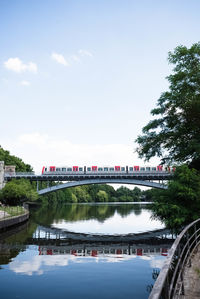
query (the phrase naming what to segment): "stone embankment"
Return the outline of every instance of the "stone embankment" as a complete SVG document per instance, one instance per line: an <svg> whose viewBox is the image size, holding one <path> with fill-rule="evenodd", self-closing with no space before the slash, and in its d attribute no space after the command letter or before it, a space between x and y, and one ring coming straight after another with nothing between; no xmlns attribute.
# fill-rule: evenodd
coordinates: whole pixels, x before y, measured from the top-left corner
<svg viewBox="0 0 200 299"><path fill-rule="evenodd" d="M25 209L23 214L16 216L9 217L9 215L7 215L3 212L0 213L0 230L2 230L10 227L13 226L20 224L28 220L29 216L29 211Z"/></svg>

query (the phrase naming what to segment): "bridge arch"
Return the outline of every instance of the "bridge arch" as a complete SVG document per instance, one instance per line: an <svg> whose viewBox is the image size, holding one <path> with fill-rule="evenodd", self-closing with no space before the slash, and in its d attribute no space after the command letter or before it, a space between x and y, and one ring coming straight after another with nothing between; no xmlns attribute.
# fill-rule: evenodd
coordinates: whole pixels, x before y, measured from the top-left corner
<svg viewBox="0 0 200 299"><path fill-rule="evenodd" d="M94 184L127 184L138 185L143 186L156 188L161 189L167 189L167 186L159 183L146 181L145 180L125 179L111 179L107 178L109 179L90 179L78 181L69 182L62 184L46 188L39 190L38 193L39 195L43 195L49 193L64 189L78 186Z"/></svg>

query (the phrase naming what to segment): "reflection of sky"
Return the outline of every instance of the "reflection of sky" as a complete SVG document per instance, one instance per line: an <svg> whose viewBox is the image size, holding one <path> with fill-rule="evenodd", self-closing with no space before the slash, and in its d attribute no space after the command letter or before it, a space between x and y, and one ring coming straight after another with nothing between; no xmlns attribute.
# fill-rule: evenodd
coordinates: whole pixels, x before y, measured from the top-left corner
<svg viewBox="0 0 200 299"><path fill-rule="evenodd" d="M161 268L165 259L165 257L159 255L155 256L150 255L148 256L124 255L116 255L108 254L96 257L89 256L83 257L85 256L76 256L67 254L65 255L38 255L38 250L30 250L30 246L25 252L19 254L16 258L11 261L9 265L9 269L13 272L20 274L31 276L32 275L41 275L47 272L51 271L55 271L61 267L67 267L71 268L73 265L78 264L105 263L117 263L132 262L135 258L137 264L139 260L147 262L150 268Z"/></svg>
<svg viewBox="0 0 200 299"><path fill-rule="evenodd" d="M147 256L125 255L120 255L107 254L95 257L91 256L76 256L68 254L58 255L39 255L38 247L34 246L29 246L24 252L20 252L8 265L3 265L0 271L1 291L1 298L5 299L16 298L27 299L44 298L53 299L57 298L62 299L70 298L77 299L109 299L113 298L118 299L131 298L146 299L149 295L149 289L156 279L153 275L161 265L166 257L151 255Z"/></svg>
<svg viewBox="0 0 200 299"><path fill-rule="evenodd" d="M75 222L67 222L64 220L52 224L52 227L70 231L71 232L89 233L104 234L121 234L136 233L148 231L156 229L160 229L166 227L159 221L150 219L151 213L146 210L142 210L140 215L136 215L132 213L129 215L123 217L116 212L112 218L106 219L103 223L98 221L94 219L77 221Z"/></svg>

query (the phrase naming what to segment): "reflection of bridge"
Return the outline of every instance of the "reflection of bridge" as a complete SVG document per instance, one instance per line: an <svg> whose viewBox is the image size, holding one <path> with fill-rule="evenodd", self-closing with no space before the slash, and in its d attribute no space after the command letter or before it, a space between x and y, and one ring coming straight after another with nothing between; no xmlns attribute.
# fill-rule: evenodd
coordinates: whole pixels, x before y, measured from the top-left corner
<svg viewBox="0 0 200 299"><path fill-rule="evenodd" d="M104 174L103 173L79 174L74 173L64 174L36 175L33 173L4 173L4 181L9 181L13 179L18 179L23 178L28 179L31 181L37 181L37 190L40 195L48 193L67 188L84 185L93 184L103 184L107 183L114 184L129 184L138 185L157 188L166 190L167 186L163 184L163 181L170 180L173 174L166 171L136 171L131 173L112 173L112 172ZM48 187L39 191L39 181L44 181L48 183ZM65 182L67 183L58 184L55 186L49 186L49 182Z"/></svg>
<svg viewBox="0 0 200 299"><path fill-rule="evenodd" d="M38 227L33 236L29 241L33 244L49 246L50 245L66 245L66 242L80 243L81 242L96 242L129 243L140 244L149 241L153 244L152 241L156 244L166 243L170 243L177 237L173 235L169 229L161 229L140 233L134 233L122 235L113 235L77 233L74 232L64 231L61 229L48 227L38 226Z"/></svg>

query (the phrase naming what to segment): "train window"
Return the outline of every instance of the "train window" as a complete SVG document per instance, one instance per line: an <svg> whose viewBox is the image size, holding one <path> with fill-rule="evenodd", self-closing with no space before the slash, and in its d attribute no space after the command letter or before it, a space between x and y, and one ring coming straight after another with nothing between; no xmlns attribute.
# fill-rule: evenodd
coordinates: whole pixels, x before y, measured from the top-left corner
<svg viewBox="0 0 200 299"><path fill-rule="evenodd" d="M141 171L145 171L145 168L143 167L140 168Z"/></svg>
<svg viewBox="0 0 200 299"><path fill-rule="evenodd" d="M83 171L83 168L81 167L79 167L79 171Z"/></svg>
<svg viewBox="0 0 200 299"><path fill-rule="evenodd" d="M158 165L160 166L157 166L157 170L159 171L162 171L162 165Z"/></svg>
<svg viewBox="0 0 200 299"><path fill-rule="evenodd" d="M87 171L91 171L91 168L89 167L88 166Z"/></svg>
<svg viewBox="0 0 200 299"><path fill-rule="evenodd" d="M121 167L121 171L125 171L125 167Z"/></svg>
<svg viewBox="0 0 200 299"><path fill-rule="evenodd" d="M72 168L67 168L67 171L72 171Z"/></svg>
<svg viewBox="0 0 200 299"><path fill-rule="evenodd" d="M108 168L106 167L104 167L104 171L108 171Z"/></svg>
<svg viewBox="0 0 200 299"><path fill-rule="evenodd" d="M109 168L110 171L114 171L114 168Z"/></svg>
<svg viewBox="0 0 200 299"><path fill-rule="evenodd" d="M152 167L152 171L156 171L156 167Z"/></svg>
<svg viewBox="0 0 200 299"><path fill-rule="evenodd" d="M98 171L103 171L103 168L98 168Z"/></svg>
<svg viewBox="0 0 200 299"><path fill-rule="evenodd" d="M62 171L65 172L66 172L66 168L62 168Z"/></svg>
<svg viewBox="0 0 200 299"><path fill-rule="evenodd" d="M50 168L51 173L52 172L55 171L55 167L53 166L51 167Z"/></svg>
<svg viewBox="0 0 200 299"><path fill-rule="evenodd" d="M47 168L45 168L45 171L47 171Z"/></svg>
<svg viewBox="0 0 200 299"><path fill-rule="evenodd" d="M129 171L133 171L133 167L129 167Z"/></svg>
<svg viewBox="0 0 200 299"><path fill-rule="evenodd" d="M60 168L56 168L56 171L60 171Z"/></svg>
<svg viewBox="0 0 200 299"><path fill-rule="evenodd" d="M150 167L146 167L146 171L150 171Z"/></svg>

